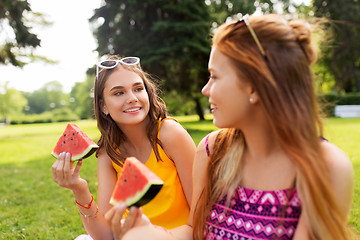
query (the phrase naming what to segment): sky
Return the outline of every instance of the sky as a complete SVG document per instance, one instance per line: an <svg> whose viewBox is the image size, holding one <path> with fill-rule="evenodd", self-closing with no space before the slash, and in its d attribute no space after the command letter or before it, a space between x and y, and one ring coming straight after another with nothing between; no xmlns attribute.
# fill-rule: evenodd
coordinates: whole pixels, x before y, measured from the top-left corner
<svg viewBox="0 0 360 240"><path fill-rule="evenodd" d="M22 91L31 92L41 88L48 82L56 80L63 84L63 92L70 92L75 83L84 81L86 77L86 70L90 67L94 66L98 59L98 54L95 50L97 45L95 39L92 34L88 20L93 14L94 9L99 8L102 0L28 0L33 11L42 13L47 16L47 20L53 22L51 26L36 28L34 27L32 31L41 39L41 47L37 48L34 53L59 62L56 64L50 64L39 61L26 65L22 68L14 67L10 65L4 66L0 64L0 85L8 81L10 87Z"/></svg>

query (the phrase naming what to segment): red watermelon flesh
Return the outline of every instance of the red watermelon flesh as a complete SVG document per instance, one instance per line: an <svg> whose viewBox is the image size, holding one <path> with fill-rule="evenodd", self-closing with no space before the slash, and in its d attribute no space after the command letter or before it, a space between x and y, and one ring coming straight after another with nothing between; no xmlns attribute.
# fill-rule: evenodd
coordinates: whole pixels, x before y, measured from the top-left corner
<svg viewBox="0 0 360 240"><path fill-rule="evenodd" d="M98 147L98 145L94 143L92 139L87 136L76 124L72 123L68 123L65 130L59 139L54 149L51 154L56 158L63 152L67 152L71 153L71 160L73 161L82 159L86 158L90 156L95 152Z"/></svg>
<svg viewBox="0 0 360 240"><path fill-rule="evenodd" d="M121 203L125 203L128 207L133 206L139 207L144 205L151 201L158 193L161 189L164 183L161 179L140 161L133 157L128 157L125 161L122 172L118 179L111 198L110 203L114 205Z"/></svg>

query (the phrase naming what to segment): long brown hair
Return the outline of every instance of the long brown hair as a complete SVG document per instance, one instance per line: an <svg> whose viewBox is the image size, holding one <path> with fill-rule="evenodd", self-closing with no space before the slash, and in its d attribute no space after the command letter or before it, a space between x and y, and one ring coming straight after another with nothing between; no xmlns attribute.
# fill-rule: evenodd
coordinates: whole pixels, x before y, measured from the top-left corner
<svg viewBox="0 0 360 240"><path fill-rule="evenodd" d="M155 78L143 71L139 65L120 65L120 64L112 69L101 69L95 82L94 87L94 111L97 122L97 126L101 133L101 136L98 142L99 149L104 148L109 156L117 165L122 166L124 162L125 158L118 149L122 142L126 140L126 136L117 125L110 115L104 115L102 111L100 102L103 101L103 93L107 79L113 71L117 71L119 68L123 68L129 71L131 71L139 75L143 81L149 97L150 108L148 115L150 120L147 127L147 135L154 151L157 159L160 160L160 157L157 146L158 142L161 146L160 140L157 138L158 126L158 120L161 119L166 118L167 114L165 104L159 96L159 90L156 85ZM108 58L116 60L121 59L120 57L115 55Z"/></svg>
<svg viewBox="0 0 360 240"><path fill-rule="evenodd" d="M268 121L275 134L274 138L291 158L296 168L296 184L302 203L302 210L305 215L307 225L311 239L347 239L342 221L344 217L335 199L326 162L321 152L319 136L322 136L322 125L318 110L314 84L310 66L316 59L316 55L311 43L310 29L307 24L301 21L292 21L288 22L278 15L270 14L262 16L250 16L250 23L265 50L266 58L262 55L246 25L233 23L224 24L217 29L213 38L213 46L229 58L238 74L249 81L257 92ZM231 196L241 179L242 157L246 142L240 129L228 129L220 132L214 145L207 169L207 180L195 210L194 217L194 239L203 239L205 222L212 205L225 195Z"/></svg>

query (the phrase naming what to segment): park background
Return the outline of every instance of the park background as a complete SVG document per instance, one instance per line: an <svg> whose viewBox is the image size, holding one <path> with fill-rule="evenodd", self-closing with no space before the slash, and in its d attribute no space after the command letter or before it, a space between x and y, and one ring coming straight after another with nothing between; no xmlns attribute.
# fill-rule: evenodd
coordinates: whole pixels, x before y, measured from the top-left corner
<svg viewBox="0 0 360 240"><path fill-rule="evenodd" d="M211 35L221 23L238 18L247 13L261 14L275 12L282 14L288 19L305 18L314 28L314 38L320 59L312 66L320 101L324 111L325 136L344 150L352 161L355 173L355 189L349 224L356 240L360 231L360 179L359 175L360 163L360 118L344 119L334 117L334 106L339 105L360 105L360 83L359 79L360 65L360 5L358 0L345 0L341 1L313 0L308 2L288 0L246 0L242 1L216 0L193 1L189 0L150 0L146 1L124 0L88 1L0 0L0 235L0 239L72 239L84 231L70 191L58 187L52 181L50 168L54 160L50 153L67 122L75 122L96 141L100 137L93 118L92 101L92 91L95 72L95 62L107 55L116 53L125 56L140 56L143 69L154 75L163 91L161 95L166 103L170 114L176 117L190 133L196 143L209 132L215 129L207 112L208 106L207 98L201 95L200 90L208 79L207 62L210 50ZM77 36L84 35L74 15L82 15L87 10L87 22L91 34L85 38L92 38L93 44L88 54L78 51L82 42L76 41ZM46 42L42 45L41 32L59 25L58 21L65 24L66 34L54 31L52 42L58 50L59 55L47 52ZM92 157L83 165L82 176L88 180L92 192L96 194L96 159ZM60 16L55 22L43 6L50 3ZM65 65L59 56L62 51L72 58ZM44 8L41 12L33 11L32 3L39 9ZM35 71L28 70L40 65ZM81 70L81 75L74 72ZM37 88L39 82L44 84Z"/></svg>

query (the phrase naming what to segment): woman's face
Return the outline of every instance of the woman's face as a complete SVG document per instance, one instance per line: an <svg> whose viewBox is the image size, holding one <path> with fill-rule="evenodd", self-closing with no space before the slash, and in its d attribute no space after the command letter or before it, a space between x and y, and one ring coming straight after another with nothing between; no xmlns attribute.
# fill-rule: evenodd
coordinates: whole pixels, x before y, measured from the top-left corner
<svg viewBox="0 0 360 240"><path fill-rule="evenodd" d="M209 101L213 118L214 125L220 128L241 128L243 120L249 117L248 114L249 113L251 88L249 83L240 78L238 74L234 70L234 66L228 57L223 54L214 46L210 55L209 64L208 64L210 76L209 80L202 90L204 95L209 97Z"/></svg>
<svg viewBox="0 0 360 240"><path fill-rule="evenodd" d="M102 109L105 114L110 114L112 118L119 126L125 124L131 125L141 123L148 115L150 106L148 94L145 88L144 82L140 76L134 72L119 67L111 73L106 82L103 94L103 98Z"/></svg>

